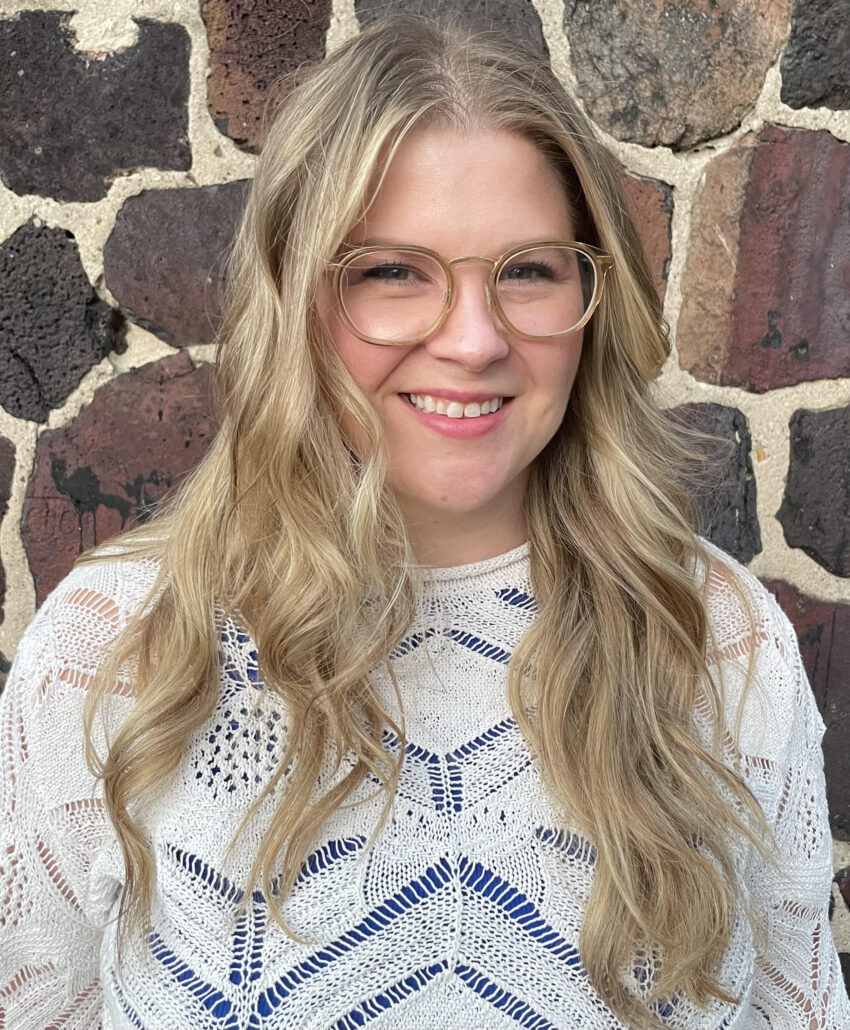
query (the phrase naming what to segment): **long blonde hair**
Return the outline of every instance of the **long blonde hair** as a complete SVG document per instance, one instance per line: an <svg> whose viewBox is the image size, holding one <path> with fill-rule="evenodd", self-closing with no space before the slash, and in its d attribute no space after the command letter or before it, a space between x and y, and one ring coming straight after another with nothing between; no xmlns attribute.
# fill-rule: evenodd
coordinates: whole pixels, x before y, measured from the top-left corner
<svg viewBox="0 0 850 1030"><path fill-rule="evenodd" d="M221 428L209 452L171 505L120 541L122 555L156 557L161 569L150 601L122 632L99 673L87 710L90 760L103 781L106 803L124 853L127 877L119 914L122 932L143 926L150 914L154 865L145 838L129 813L135 802L176 769L189 737L215 710L219 686L218 655L222 619L234 614L256 642L265 690L279 694L288 709L287 751L267 792L284 787L252 869L277 917L321 824L370 775L384 786L386 819L399 769L380 741L389 718L377 702L368 674L387 659L412 619L415 591L404 524L386 480L381 425L323 335L313 302L328 265L368 203L378 174L407 130L426 125L480 126L517 133L534 142L562 174L581 238L612 253L616 266L590 327L564 424L534 464L526 504L532 579L540 615L513 655L509 671L510 702L557 806L594 841L598 861L580 939L583 964L605 1003L630 1025L658 1025L648 1006L625 988L618 973L636 953L652 948L664 958L653 998L678 989L700 1004L729 995L716 977L740 900L732 858L733 841L743 838L761 847L767 825L742 779L721 754L724 717L721 691L707 669L708 626L698 570L709 561L693 533L684 495L672 472L686 451L648 392L669 350L659 303L611 158L544 61L496 39L412 16L377 23L286 84L288 96L271 127L233 255L217 365ZM136 702L100 761L91 742L92 719L105 693L130 662ZM351 770L330 793L314 798L323 754L351 755ZM716 730L713 745L702 740L694 722L698 706L709 709ZM339 428L341 411L358 426L361 453L355 454Z"/></svg>

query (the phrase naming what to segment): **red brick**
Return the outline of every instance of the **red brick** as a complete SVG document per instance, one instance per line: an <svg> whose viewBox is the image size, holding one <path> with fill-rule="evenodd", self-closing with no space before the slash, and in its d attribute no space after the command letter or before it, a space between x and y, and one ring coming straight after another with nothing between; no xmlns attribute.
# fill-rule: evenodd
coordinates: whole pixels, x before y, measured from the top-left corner
<svg viewBox="0 0 850 1030"><path fill-rule="evenodd" d="M216 430L210 394L211 366L194 367L186 354L178 354L124 374L97 390L92 401L69 426L41 433L37 445L35 471L26 492L21 532L34 579L39 603L70 569L81 551L104 541L140 519L187 475L204 454Z"/></svg>
<svg viewBox="0 0 850 1030"><path fill-rule="evenodd" d="M125 201L104 250L104 273L107 286L124 311L136 322L174 346L213 342L218 326L225 262L248 192L248 182L188 189L146 191Z"/></svg>
<svg viewBox="0 0 850 1030"><path fill-rule="evenodd" d="M332 0L201 0L201 11L206 26L210 50L210 73L207 79L207 101L210 112L221 131L247 150L258 151L265 137L266 126L264 116L266 104L276 80L306 61L321 58L324 54L324 40L331 16Z"/></svg>
<svg viewBox="0 0 850 1030"><path fill-rule="evenodd" d="M758 392L811 380L850 376L850 147L824 131L790 131L767 125L758 136L748 135L728 152L710 162L695 207L682 287L683 303L677 328L677 344L681 365L702 381L743 387Z"/></svg>
<svg viewBox="0 0 850 1030"><path fill-rule="evenodd" d="M664 300L672 251L671 227L673 210L673 190L667 183L623 173L621 179L628 203L641 235L660 299Z"/></svg>
<svg viewBox="0 0 850 1030"><path fill-rule="evenodd" d="M795 587L781 580L768 580L765 584L775 596L793 624L798 637L804 666L826 726L826 733L823 741L830 817L834 832L843 839L850 840L850 605L819 601L798 592Z"/></svg>

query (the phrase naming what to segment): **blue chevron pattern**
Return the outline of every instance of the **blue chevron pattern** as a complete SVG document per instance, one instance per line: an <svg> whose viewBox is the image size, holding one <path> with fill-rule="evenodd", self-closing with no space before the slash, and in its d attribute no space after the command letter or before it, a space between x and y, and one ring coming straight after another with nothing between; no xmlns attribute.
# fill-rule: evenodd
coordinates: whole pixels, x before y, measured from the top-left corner
<svg viewBox="0 0 850 1030"><path fill-rule="evenodd" d="M257 652L249 635L229 619L221 633L222 645L235 645L240 654L246 645L252 645L247 657L247 680L241 670L228 657L228 647L223 647L219 654L223 677L238 690L251 686L260 686L262 682L259 669ZM459 629L446 629L440 633L459 645L500 663L508 663L511 653L506 649L490 643L475 635ZM424 631L411 634L402 640L391 653L390 659L399 659L418 649L424 642L438 634L437 629L429 628ZM532 595L513 587L507 587L495 592L497 599L507 605L523 609L536 610L536 601Z"/></svg>
<svg viewBox="0 0 850 1030"><path fill-rule="evenodd" d="M455 883L469 905L481 899L494 906L515 925L533 946L543 947L576 976L584 976L577 947L552 928L527 896L481 863L464 857L453 863L445 857L374 908L365 917L282 974L251 1000L250 1030L281 1025L274 1014L285 1011L286 1002L332 964L371 938L389 931L396 922ZM476 995L505 1014L526 1030L556 1030L555 1025L527 1002L490 979L467 960L449 961L448 957L435 955L433 962L386 986L380 993L361 1001L334 1025L340 1030L362 1027L428 985L438 976L454 975ZM199 1008L223 1030L239 1030L235 1006L237 995L228 996L202 979L192 967L190 958L176 954L156 931L149 938L150 953L168 974L172 984L194 997ZM240 915L233 934L230 981L235 991L250 991L261 975L268 914L265 899L255 891L247 910ZM173 860L207 892L213 892L227 908L234 910L244 895L228 878L195 856L175 848L170 851ZM331 841L315 851L304 864L301 877L309 877L362 850L366 839L358 837ZM581 844L576 835L555 836L555 831L540 830L536 836L571 855L581 855ZM141 1020L124 1001L126 1017L143 1030Z"/></svg>
<svg viewBox="0 0 850 1030"><path fill-rule="evenodd" d="M508 718L453 751L442 755L410 742L405 743L405 761L411 760L424 766L431 788L431 798L436 812L450 811L459 812L464 809L463 771L464 763L481 749L489 747L507 734L517 730L516 719ZM498 789L525 770L533 762L529 753L517 767L507 769L505 777L498 782L494 789ZM386 729L382 736L384 747L391 753L398 751L400 744L399 737Z"/></svg>
<svg viewBox="0 0 850 1030"><path fill-rule="evenodd" d="M498 591L496 595L499 600L508 605L526 609L536 610L536 601L533 596L518 589L518 588L507 587Z"/></svg>

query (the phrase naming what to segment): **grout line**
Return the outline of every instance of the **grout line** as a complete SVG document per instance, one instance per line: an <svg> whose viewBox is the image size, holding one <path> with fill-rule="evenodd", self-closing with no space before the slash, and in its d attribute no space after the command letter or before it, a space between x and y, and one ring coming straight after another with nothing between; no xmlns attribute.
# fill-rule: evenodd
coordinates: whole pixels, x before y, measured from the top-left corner
<svg viewBox="0 0 850 1030"><path fill-rule="evenodd" d="M330 54L342 43L359 33L360 27L356 14L354 0L333 0L332 14L325 40L326 53Z"/></svg>

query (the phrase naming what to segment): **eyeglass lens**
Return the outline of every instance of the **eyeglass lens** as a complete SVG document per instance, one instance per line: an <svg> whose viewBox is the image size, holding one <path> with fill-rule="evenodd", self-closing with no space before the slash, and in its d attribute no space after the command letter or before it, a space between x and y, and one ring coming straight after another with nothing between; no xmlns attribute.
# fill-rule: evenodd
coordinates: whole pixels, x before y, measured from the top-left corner
<svg viewBox="0 0 850 1030"><path fill-rule="evenodd" d="M428 255L402 248L389 248L358 255L343 267L339 280L340 299L351 325L364 336L389 343L413 340L423 336L440 321L448 302L449 284L445 268ZM583 319L595 292L596 270L593 261L583 252L570 247L539 247L512 257L500 270L496 284L498 302L506 319L515 330L526 335L543 337L567 333Z"/></svg>

